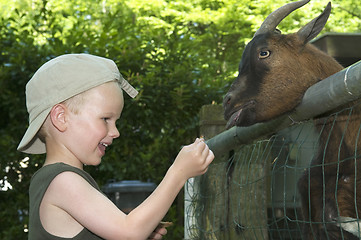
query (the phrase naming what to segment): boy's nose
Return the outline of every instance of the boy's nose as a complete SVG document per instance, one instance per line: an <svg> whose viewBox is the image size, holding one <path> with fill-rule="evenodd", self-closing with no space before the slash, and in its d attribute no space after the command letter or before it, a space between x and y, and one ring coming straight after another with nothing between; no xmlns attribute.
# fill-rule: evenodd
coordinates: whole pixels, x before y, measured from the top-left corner
<svg viewBox="0 0 361 240"><path fill-rule="evenodd" d="M116 126L113 126L112 129L109 130L109 135L113 138L117 138L121 135L120 134Z"/></svg>

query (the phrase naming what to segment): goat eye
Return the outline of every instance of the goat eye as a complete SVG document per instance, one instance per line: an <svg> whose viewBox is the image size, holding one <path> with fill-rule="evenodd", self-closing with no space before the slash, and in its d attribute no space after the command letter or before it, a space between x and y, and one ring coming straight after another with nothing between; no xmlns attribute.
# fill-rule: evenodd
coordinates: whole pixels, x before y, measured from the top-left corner
<svg viewBox="0 0 361 240"><path fill-rule="evenodd" d="M259 58L262 59L266 58L270 56L270 51L268 50L264 51L261 51L259 54Z"/></svg>

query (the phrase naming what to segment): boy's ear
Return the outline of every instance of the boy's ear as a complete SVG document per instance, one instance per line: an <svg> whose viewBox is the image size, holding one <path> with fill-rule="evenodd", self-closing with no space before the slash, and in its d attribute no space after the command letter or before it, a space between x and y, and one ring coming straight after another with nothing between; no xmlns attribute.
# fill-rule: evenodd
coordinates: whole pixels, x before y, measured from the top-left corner
<svg viewBox="0 0 361 240"><path fill-rule="evenodd" d="M65 105L61 104L57 104L51 109L50 114L50 118L53 125L55 127L61 132L65 131L66 129L66 115L67 109Z"/></svg>

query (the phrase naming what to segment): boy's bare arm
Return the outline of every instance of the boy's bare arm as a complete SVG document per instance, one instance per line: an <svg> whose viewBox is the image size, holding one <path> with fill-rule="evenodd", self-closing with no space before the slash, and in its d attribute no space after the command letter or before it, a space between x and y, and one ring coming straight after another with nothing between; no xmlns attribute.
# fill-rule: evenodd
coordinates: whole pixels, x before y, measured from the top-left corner
<svg viewBox="0 0 361 240"><path fill-rule="evenodd" d="M174 162L157 188L142 204L131 212L128 216L130 218L134 217L138 223L138 221L146 228L150 231L155 228L165 215L181 189L189 178L203 174L207 171L209 165L213 160L214 156L202 139L197 139L193 144L183 147ZM155 222L151 223L150 218Z"/></svg>
<svg viewBox="0 0 361 240"><path fill-rule="evenodd" d="M164 178L155 191L142 204L127 215L122 212L108 199L102 194L92 187L81 177L74 173L61 174L55 178L52 184L53 204L67 212L82 225L98 235L106 239L146 239L156 228L167 212L179 192L188 178L205 173L214 156L202 140L197 139L194 143L185 147L181 150L172 166L169 169Z"/></svg>

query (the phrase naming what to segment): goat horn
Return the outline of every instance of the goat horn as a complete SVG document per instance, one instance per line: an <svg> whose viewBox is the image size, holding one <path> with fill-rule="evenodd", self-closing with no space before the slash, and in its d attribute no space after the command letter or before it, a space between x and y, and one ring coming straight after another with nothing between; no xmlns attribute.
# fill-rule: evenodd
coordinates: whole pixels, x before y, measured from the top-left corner
<svg viewBox="0 0 361 240"><path fill-rule="evenodd" d="M301 1L300 1L289 3L277 9L270 14L264 21L260 27L256 32L254 36L255 38L255 36L269 32L273 32L281 21L292 12L297 9L301 7L310 1L311 0L303 0Z"/></svg>

